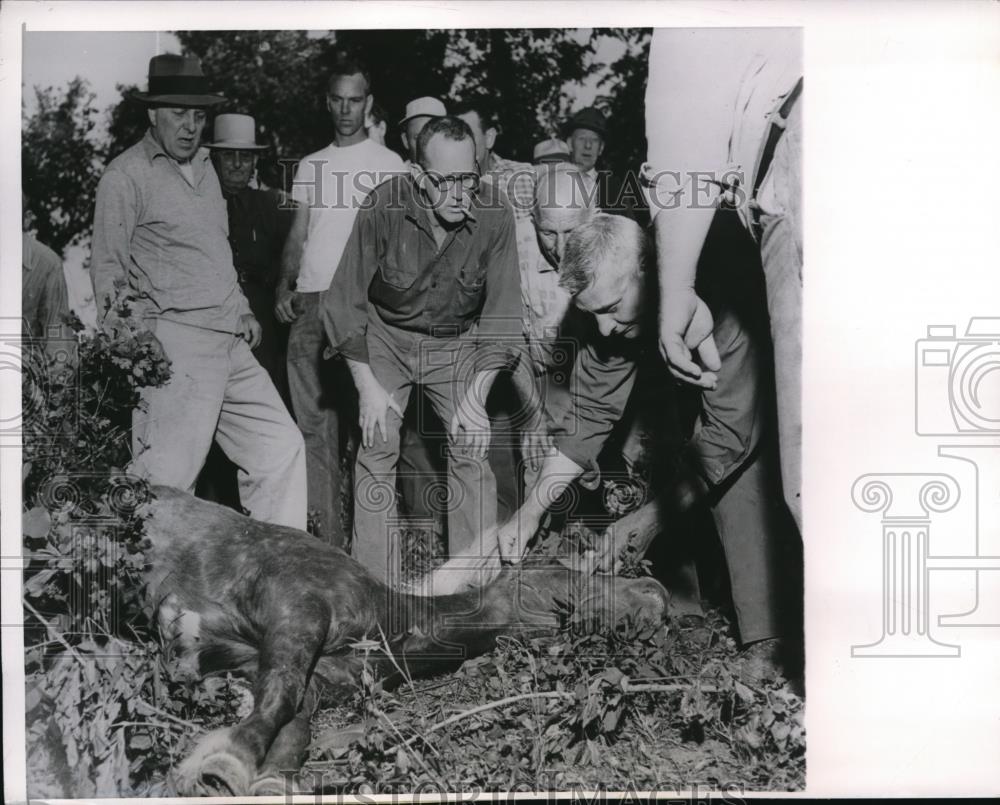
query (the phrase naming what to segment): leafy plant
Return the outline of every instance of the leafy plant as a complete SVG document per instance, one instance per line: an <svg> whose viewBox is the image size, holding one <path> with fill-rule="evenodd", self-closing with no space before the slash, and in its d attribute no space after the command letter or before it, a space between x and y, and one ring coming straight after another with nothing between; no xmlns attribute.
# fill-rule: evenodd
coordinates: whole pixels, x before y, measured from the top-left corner
<svg viewBox="0 0 1000 805"><path fill-rule="evenodd" d="M163 791L162 775L200 726L231 718L238 698L231 684L217 681L202 685L168 660L143 606L144 537L140 506L149 495L142 481L123 472L131 455L130 418L144 388L159 386L169 378L169 364L155 340L132 315L128 298L121 288L113 303L114 329L87 334L76 321L77 340L60 350L30 348L24 353L25 439L23 540L27 562L23 585L29 786L32 795L92 797Z"/></svg>

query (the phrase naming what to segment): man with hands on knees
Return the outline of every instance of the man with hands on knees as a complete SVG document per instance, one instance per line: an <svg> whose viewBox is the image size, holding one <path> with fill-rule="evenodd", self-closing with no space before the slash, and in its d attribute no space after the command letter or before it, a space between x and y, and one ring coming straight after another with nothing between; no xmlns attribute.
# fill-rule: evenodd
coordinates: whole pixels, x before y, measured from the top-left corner
<svg viewBox="0 0 1000 805"><path fill-rule="evenodd" d="M448 527L450 556L482 556L482 539L496 525L496 482L486 458L491 433L484 403L497 373L512 363L520 336L520 289L513 212L501 189L479 180L473 135L464 120L441 116L428 122L420 133L409 175L395 177L374 189L359 212L330 289L322 298L322 317L333 351L344 356L358 390L362 441L356 460L353 556L379 578L394 583L395 561L389 523L396 517L395 478L400 449L400 425L413 386L419 384L448 430Z"/></svg>

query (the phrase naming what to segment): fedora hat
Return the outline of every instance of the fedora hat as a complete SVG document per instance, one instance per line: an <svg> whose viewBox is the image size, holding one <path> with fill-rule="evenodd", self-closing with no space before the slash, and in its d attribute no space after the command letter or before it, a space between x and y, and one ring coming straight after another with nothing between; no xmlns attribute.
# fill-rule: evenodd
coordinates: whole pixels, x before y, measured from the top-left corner
<svg viewBox="0 0 1000 805"><path fill-rule="evenodd" d="M434 97L426 96L412 100L406 105L404 117L398 122L401 127L409 120L416 117L442 117L446 116L446 108L442 101Z"/></svg>
<svg viewBox="0 0 1000 805"><path fill-rule="evenodd" d="M563 130L564 136L569 136L574 131L578 129L586 129L595 132L603 138L606 136L606 128L607 124L605 116L600 110L595 107L588 107L578 111L571 117L567 121L564 125Z"/></svg>
<svg viewBox="0 0 1000 805"><path fill-rule="evenodd" d="M219 115L215 118L213 130L213 142L205 144L209 148L235 150L266 150L268 145L257 145L255 135L256 131L255 120L251 115L229 113Z"/></svg>
<svg viewBox="0 0 1000 805"><path fill-rule="evenodd" d="M162 54L149 59L148 92L132 92L131 98L143 103L167 105L181 107L202 107L216 105L226 100L223 96L211 93L207 77L203 74L200 61L197 57L172 54Z"/></svg>

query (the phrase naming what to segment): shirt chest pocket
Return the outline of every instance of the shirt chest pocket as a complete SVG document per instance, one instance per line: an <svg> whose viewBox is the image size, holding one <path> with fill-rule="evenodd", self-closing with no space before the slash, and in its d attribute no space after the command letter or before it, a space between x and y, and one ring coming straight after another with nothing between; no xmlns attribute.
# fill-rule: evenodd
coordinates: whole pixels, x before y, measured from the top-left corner
<svg viewBox="0 0 1000 805"><path fill-rule="evenodd" d="M478 295L484 288L486 281L486 256L482 256L471 260L458 272L458 284L461 290L467 293Z"/></svg>
<svg viewBox="0 0 1000 805"><path fill-rule="evenodd" d="M403 241L394 248L387 249L379 263L378 276L381 282L393 289L402 291L410 289L418 277L418 259L416 253L412 254L406 239L400 239Z"/></svg>

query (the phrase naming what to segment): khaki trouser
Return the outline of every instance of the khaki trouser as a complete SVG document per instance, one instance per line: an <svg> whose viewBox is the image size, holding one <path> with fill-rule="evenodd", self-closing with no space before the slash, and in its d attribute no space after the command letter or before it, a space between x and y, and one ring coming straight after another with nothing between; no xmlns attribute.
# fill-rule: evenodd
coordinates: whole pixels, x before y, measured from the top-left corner
<svg viewBox="0 0 1000 805"><path fill-rule="evenodd" d="M766 284L775 362L781 473L785 499L799 529L802 534L801 463L802 281L803 255L801 205L801 123L802 101L799 97L790 111L784 133L776 146L773 159L757 199L761 212L761 252Z"/></svg>
<svg viewBox="0 0 1000 805"><path fill-rule="evenodd" d="M159 319L150 325L171 362L171 378L164 387L143 389L140 406L133 414L133 470L153 482L192 492L214 438L230 460L237 466L241 504L259 521L306 529L305 467L303 441L267 373L254 358L246 341L237 336Z"/></svg>
<svg viewBox="0 0 1000 805"><path fill-rule="evenodd" d="M474 342L468 337L430 337L386 326L374 311L370 313L367 335L370 368L381 385L405 412L413 384L420 384L427 399L447 429L473 375ZM377 431L373 447L359 445L356 462L352 555L375 576L394 585L399 579L398 533L400 529L396 497L396 474L400 453L401 417L388 411L386 441L382 441ZM496 481L487 460L462 453L448 437L446 488L435 489L436 473L422 484L420 479L410 479L411 485L423 489L426 495L442 504L447 511L449 556L484 556L483 535L497 522Z"/></svg>

